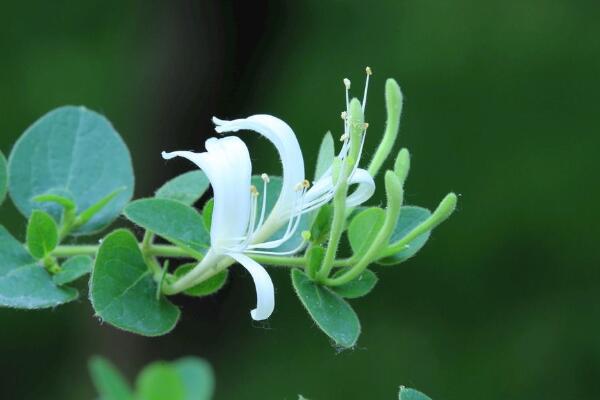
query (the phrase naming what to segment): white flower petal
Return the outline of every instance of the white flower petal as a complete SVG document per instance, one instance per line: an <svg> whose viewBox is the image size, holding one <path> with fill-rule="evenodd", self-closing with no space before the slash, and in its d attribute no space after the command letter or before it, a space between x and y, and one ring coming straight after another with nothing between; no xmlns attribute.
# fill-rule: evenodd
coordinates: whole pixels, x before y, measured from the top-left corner
<svg viewBox="0 0 600 400"><path fill-rule="evenodd" d="M253 319L258 321L267 319L273 312L275 303L274 296L274 287L271 279L266 270L259 264L246 255L239 253L229 253L227 254L241 264L252 276L256 288L257 302L256 308L251 311L251 316Z"/></svg>
<svg viewBox="0 0 600 400"><path fill-rule="evenodd" d="M282 190L277 202L264 226L272 226L279 225L281 221L274 221L283 217L283 214L296 206L298 198L298 193L295 189L297 184L305 180L303 156L296 136L291 128L283 121L275 117L268 115L255 115L248 118L229 121L224 121L217 118L213 118L213 122L217 125L215 129L218 133L231 132L235 132L239 130L252 130L264 136L274 144L280 156L283 170L283 181Z"/></svg>
<svg viewBox="0 0 600 400"><path fill-rule="evenodd" d="M366 201L374 194L375 190L375 183L373 179L370 174L365 170L359 168L355 170L348 183L350 184L358 184L358 187L347 197L346 206L351 207L358 206Z"/></svg>
<svg viewBox="0 0 600 400"><path fill-rule="evenodd" d="M188 151L177 151L169 153L162 152L163 158L170 159L177 156L185 158L193 162L206 173L214 192L214 206L211 225L211 246L217 251L221 247L232 243L227 239L242 237L246 232L249 222L251 202L250 194L251 164L247 147L241 139L233 136L220 139L212 138L207 140L205 144L208 152L196 153Z"/></svg>

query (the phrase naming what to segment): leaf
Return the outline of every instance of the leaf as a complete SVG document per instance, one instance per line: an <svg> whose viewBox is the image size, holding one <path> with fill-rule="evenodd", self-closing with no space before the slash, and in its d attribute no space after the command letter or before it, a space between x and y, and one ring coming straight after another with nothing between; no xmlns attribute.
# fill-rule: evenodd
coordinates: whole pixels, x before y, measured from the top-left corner
<svg viewBox="0 0 600 400"><path fill-rule="evenodd" d="M7 161L6 160L2 152L0 152L0 205L2 204L6 196L8 181Z"/></svg>
<svg viewBox="0 0 600 400"><path fill-rule="evenodd" d="M34 210L29 220L27 228L27 245L30 252L36 259L43 259L52 252L58 243L58 229L56 224L52 217L45 212L40 210Z"/></svg>
<svg viewBox="0 0 600 400"><path fill-rule="evenodd" d="M125 190L125 187L121 187L116 189L80 213L75 223L78 226L84 225L104 208L115 198L119 195L118 194Z"/></svg>
<svg viewBox="0 0 600 400"><path fill-rule="evenodd" d="M420 392L419 391L401 386L400 388L399 395L399 400L432 400L431 398Z"/></svg>
<svg viewBox="0 0 600 400"><path fill-rule="evenodd" d="M201 215L193 208L174 200L166 199L149 198L134 201L126 206L124 213L128 219L140 226L149 230L175 244L192 252L199 257L205 254L209 246L210 238L209 234L204 227L204 223Z"/></svg>
<svg viewBox="0 0 600 400"><path fill-rule="evenodd" d="M133 400L134 398L132 390L129 385L116 367L106 359L96 356L91 359L88 365L92 380L102 400Z"/></svg>
<svg viewBox="0 0 600 400"><path fill-rule="evenodd" d="M156 362L146 366L137 378L136 384L138 400L186 400L184 381L178 370L173 366L164 362Z"/></svg>
<svg viewBox="0 0 600 400"><path fill-rule="evenodd" d="M367 269L363 273L353 280L343 285L331 287L332 290L342 297L350 299L358 298L364 296L373 290L378 281L377 276L371 271ZM334 277L342 274L346 270L339 270Z"/></svg>
<svg viewBox="0 0 600 400"><path fill-rule="evenodd" d="M389 243L393 243L401 239L413 229L430 216L431 212L425 208L414 206L403 206L400 215ZM385 265L392 265L401 263L414 256L426 243L430 235L430 230L412 240L405 249L393 255L377 261L378 264Z"/></svg>
<svg viewBox="0 0 600 400"><path fill-rule="evenodd" d="M155 192L155 197L175 200L187 205L192 205L199 200L209 187L209 181L203 171L196 170L198 171L191 171L178 176L165 183L165 184Z"/></svg>
<svg viewBox="0 0 600 400"><path fill-rule="evenodd" d="M355 345L361 330L360 323L356 314L349 304L338 295L326 287L324 287L310 280L303 272L298 269L293 269L291 274L294 288L302 303L319 328L333 340L335 344L343 348L350 348Z"/></svg>
<svg viewBox="0 0 600 400"><path fill-rule="evenodd" d="M90 282L90 300L97 315L105 321L118 328L145 336L156 336L164 334L172 330L177 323L180 313L179 309L164 298L156 299L156 283L153 278L145 263L137 241L131 232L121 229L111 233L103 240L97 255Z"/></svg>
<svg viewBox="0 0 600 400"><path fill-rule="evenodd" d="M69 259L61 266L61 270L53 276L54 283L58 285L63 285L72 282L89 273L92 271L93 261L91 257L83 255L75 256Z"/></svg>
<svg viewBox="0 0 600 400"><path fill-rule="evenodd" d="M327 132L323 138L320 146L316 165L315 176L315 181L322 177L330 166L332 165L335 154L335 150L334 141L331 132Z"/></svg>
<svg viewBox="0 0 600 400"><path fill-rule="evenodd" d="M214 392L214 374L210 365L205 361L195 357L186 357L173 362L174 366L183 382L184 390L184 400L208 400L212 399Z"/></svg>
<svg viewBox="0 0 600 400"><path fill-rule="evenodd" d="M58 221L63 210L55 204L41 204L33 200L37 196L47 194L55 194L74 200L78 210L85 210L120 187L126 188L117 197L86 223L73 231L73 235L87 235L101 230L118 217L122 209L132 196L134 180L130 154L125 144L106 118L83 107L66 106L54 110L42 117L26 130L16 143L9 158L9 192L16 206L27 218L34 209L42 209L48 212Z"/></svg>
<svg viewBox="0 0 600 400"><path fill-rule="evenodd" d="M202 211L202 216L204 224L205 227L208 232L210 232L212 220L212 216L214 205L214 199L212 198L206 202Z"/></svg>
<svg viewBox="0 0 600 400"><path fill-rule="evenodd" d="M27 251L4 227L0 226L0 306L25 309L35 309L53 307L75 300L79 295L75 289L66 287L62 288L55 285L50 274L41 266L32 257Z"/></svg>
<svg viewBox="0 0 600 400"><path fill-rule="evenodd" d="M357 255L362 255L366 253L380 231L383 225L385 217L385 212L383 209L375 207L371 207L359 213L351 222L348 228L348 238L353 251Z"/></svg>
<svg viewBox="0 0 600 400"><path fill-rule="evenodd" d="M309 224L310 218L309 214L304 214L299 221L296 231L294 233L289 239L279 246L269 250L275 252L285 252L294 250L300 246L303 243L302 232L309 229ZM282 187L282 178L277 176L271 176L270 181L267 186L267 193L265 219L266 220L277 201ZM263 187L264 183L260 176L252 176L252 183L258 190L260 194L258 201L257 224L261 212L264 193ZM286 232L288 227L286 223L268 240L276 240L282 238Z"/></svg>
<svg viewBox="0 0 600 400"><path fill-rule="evenodd" d="M311 226L310 233L311 231L311 241L317 244L321 244L327 241L330 231L333 215L333 207L329 204L324 204L318 211Z"/></svg>
<svg viewBox="0 0 600 400"><path fill-rule="evenodd" d="M224 270L205 281L186 290L183 293L190 296L201 297L213 294L220 290L226 283L228 276L228 270ZM178 267L174 273L175 277L180 278L196 266L196 263L187 263L189 264L184 264Z"/></svg>
<svg viewBox="0 0 600 400"><path fill-rule="evenodd" d="M76 209L76 204L70 199L66 197L58 195L52 194L47 194L43 195L36 196L32 199L36 202L48 202L55 203L61 206L66 210L73 211L73 213Z"/></svg>

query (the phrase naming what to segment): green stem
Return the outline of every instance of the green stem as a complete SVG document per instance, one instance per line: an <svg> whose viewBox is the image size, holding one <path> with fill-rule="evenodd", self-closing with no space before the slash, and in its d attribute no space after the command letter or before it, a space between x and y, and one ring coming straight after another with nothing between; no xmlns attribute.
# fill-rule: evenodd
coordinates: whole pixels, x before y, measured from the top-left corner
<svg viewBox="0 0 600 400"><path fill-rule="evenodd" d="M389 240L393 232L399 216L403 199L403 193L402 184L397 176L392 171L388 171L385 176L385 180L388 203L384 224L366 252L347 272L335 278L327 278L322 282L329 286L337 286L345 284L357 278L368 266L373 260L377 259L382 249Z"/></svg>
<svg viewBox="0 0 600 400"><path fill-rule="evenodd" d="M151 270L154 273L155 279L160 279L159 287L162 284L162 279L167 269L163 270L159 264L155 256L151 254L149 250L152 246L154 238L154 234L150 231L146 230L140 247L146 264Z"/></svg>
<svg viewBox="0 0 600 400"><path fill-rule="evenodd" d="M343 179L334 196L333 203L334 213L332 221L332 225L326 251L321 268L317 273L316 276L319 281L325 280L329 275L333 267L338 248L344 228L346 217L345 206L347 189L346 174L342 174L338 179Z"/></svg>

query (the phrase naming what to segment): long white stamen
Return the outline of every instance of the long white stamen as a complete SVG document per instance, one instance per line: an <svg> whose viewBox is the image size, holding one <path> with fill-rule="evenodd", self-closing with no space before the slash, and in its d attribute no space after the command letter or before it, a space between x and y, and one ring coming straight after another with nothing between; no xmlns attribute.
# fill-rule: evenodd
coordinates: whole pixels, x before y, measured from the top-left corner
<svg viewBox="0 0 600 400"><path fill-rule="evenodd" d="M369 82L370 76L372 75L372 71L371 68L367 66L365 70L366 72L366 79L363 97L362 108L362 112L364 113L365 111L367 99L367 95Z"/></svg>
<svg viewBox="0 0 600 400"><path fill-rule="evenodd" d="M267 189L267 186L270 181L269 177L266 173L262 173L261 177L263 181L263 193L262 206L261 213L258 224L253 232L254 235L262 226L264 221L266 211Z"/></svg>

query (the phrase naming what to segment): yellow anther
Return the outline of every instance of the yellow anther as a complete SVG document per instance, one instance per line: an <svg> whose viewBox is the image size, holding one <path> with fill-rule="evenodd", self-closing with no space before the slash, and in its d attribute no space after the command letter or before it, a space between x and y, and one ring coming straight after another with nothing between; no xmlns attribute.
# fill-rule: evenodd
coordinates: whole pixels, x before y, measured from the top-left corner
<svg viewBox="0 0 600 400"><path fill-rule="evenodd" d="M342 111L341 114L341 119L346 120L347 118L347 113L346 111Z"/></svg>
<svg viewBox="0 0 600 400"><path fill-rule="evenodd" d="M256 186L252 185L251 184L250 191L252 196L256 197L260 194L259 193L257 189Z"/></svg>
<svg viewBox="0 0 600 400"><path fill-rule="evenodd" d="M365 131L369 126L369 123L364 122L366 123L364 123L364 127Z"/></svg>
<svg viewBox="0 0 600 400"><path fill-rule="evenodd" d="M372 70L368 65L365 69L367 75L371 75L373 74Z"/></svg>
<svg viewBox="0 0 600 400"><path fill-rule="evenodd" d="M342 142L343 142L349 138L349 134L345 133L346 134L341 135L340 140Z"/></svg>
<svg viewBox="0 0 600 400"><path fill-rule="evenodd" d="M310 187L310 183L309 181L305 179L302 183L302 185L304 189L308 189Z"/></svg>
<svg viewBox="0 0 600 400"><path fill-rule="evenodd" d="M262 175L261 173L261 178L265 183L269 183L270 181L270 180L269 176L265 173L263 173Z"/></svg>

